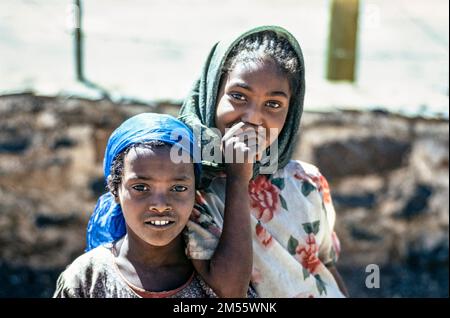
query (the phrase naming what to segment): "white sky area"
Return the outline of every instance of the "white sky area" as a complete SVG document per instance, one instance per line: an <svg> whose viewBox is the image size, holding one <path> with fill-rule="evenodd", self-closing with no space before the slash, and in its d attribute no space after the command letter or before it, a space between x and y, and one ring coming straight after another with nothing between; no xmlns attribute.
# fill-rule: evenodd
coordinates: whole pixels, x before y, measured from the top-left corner
<svg viewBox="0 0 450 318"><path fill-rule="evenodd" d="M115 97L130 97L147 101L181 101L187 94L197 76L210 49L215 42L259 25L279 25L286 28L297 37L303 49L306 66L306 90L305 109L323 111L338 108L364 109L369 108L383 108L400 113L433 116L441 114L448 118L449 98L449 0L360 0L356 83L330 83L325 79L331 0L169 0L83 0L83 30L85 37L84 68L87 79L113 92ZM85 88L75 81L72 21L71 16L73 0L0 0L0 94L30 90L43 95L69 94L95 98L97 92Z"/></svg>

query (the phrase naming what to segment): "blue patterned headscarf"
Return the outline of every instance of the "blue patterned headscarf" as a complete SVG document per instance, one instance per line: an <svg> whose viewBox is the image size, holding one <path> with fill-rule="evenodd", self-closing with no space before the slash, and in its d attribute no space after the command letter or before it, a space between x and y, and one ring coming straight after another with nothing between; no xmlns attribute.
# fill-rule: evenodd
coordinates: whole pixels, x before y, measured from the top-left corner
<svg viewBox="0 0 450 318"><path fill-rule="evenodd" d="M113 132L108 141L106 149L103 163L105 182L110 174L111 166L117 155L133 144L146 142L154 140L163 142L172 145L177 144L185 152L189 153L194 163L194 169L196 180L199 180L201 166L200 161L196 153L194 137L191 131L184 123L169 115L150 113L143 113L130 118L124 122ZM126 229L125 220L120 205L116 203L113 195L109 192L99 198L88 224L87 231L87 243L86 252L105 243L112 242L122 237L126 234Z"/></svg>

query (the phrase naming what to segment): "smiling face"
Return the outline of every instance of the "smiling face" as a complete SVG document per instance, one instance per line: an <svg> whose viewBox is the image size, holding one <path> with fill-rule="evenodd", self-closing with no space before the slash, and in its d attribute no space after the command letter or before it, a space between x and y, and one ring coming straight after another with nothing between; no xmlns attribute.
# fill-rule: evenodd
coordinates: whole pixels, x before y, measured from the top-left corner
<svg viewBox="0 0 450 318"><path fill-rule="evenodd" d="M280 71L276 64L270 58L261 60L244 63L239 63L227 74L223 78L218 95L215 122L217 127L223 135L226 129L239 122L244 122L248 128L256 128L260 126L266 129L267 134L265 143L259 145L265 149L270 145L280 133L285 123L291 97L291 92L288 77ZM268 137L271 128L276 130L270 141Z"/></svg>
<svg viewBox="0 0 450 318"><path fill-rule="evenodd" d="M153 246L166 246L176 238L183 230L188 220L194 205L195 195L195 179L193 163L173 163L170 157L170 146L160 146L149 148L140 147L132 148L125 156L121 182L118 188L118 200L121 206L127 226L128 235L133 235Z"/></svg>

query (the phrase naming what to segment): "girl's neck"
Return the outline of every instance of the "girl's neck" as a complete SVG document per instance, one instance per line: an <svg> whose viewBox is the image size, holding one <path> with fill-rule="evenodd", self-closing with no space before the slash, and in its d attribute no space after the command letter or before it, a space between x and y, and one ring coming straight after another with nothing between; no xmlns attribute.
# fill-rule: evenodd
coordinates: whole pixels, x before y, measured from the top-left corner
<svg viewBox="0 0 450 318"><path fill-rule="evenodd" d="M187 282L192 275L193 271L193 266L185 254L182 238L179 236L168 245L163 247L158 247L152 246L131 235L127 234L124 238L116 243L114 247L115 255L115 262L120 273L130 287L134 289L156 292L172 290L181 286Z"/></svg>
<svg viewBox="0 0 450 318"><path fill-rule="evenodd" d="M125 259L136 267L155 268L159 268L169 266L174 266L185 263L187 260L184 250L184 244L180 235L166 246L152 246L138 238L133 237L133 235L126 234L124 238L117 243L116 248L117 256L122 259Z"/></svg>

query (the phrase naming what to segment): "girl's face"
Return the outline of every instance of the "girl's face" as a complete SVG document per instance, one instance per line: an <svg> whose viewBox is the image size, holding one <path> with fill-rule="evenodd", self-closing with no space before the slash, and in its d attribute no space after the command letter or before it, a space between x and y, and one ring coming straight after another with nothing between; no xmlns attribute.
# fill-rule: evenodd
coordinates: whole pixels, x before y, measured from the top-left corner
<svg viewBox="0 0 450 318"><path fill-rule="evenodd" d="M267 148L278 136L284 125L288 111L291 93L288 77L281 73L273 61L269 59L264 60L247 63L238 63L225 77L222 81L218 96L215 122L217 127L223 135L226 129L239 122L247 123L245 128L257 128L259 125L266 129L266 140L258 146L262 149ZM272 137L269 141L269 132L272 127Z"/></svg>
<svg viewBox="0 0 450 318"><path fill-rule="evenodd" d="M173 163L170 157L170 146L163 146L151 149L143 148L132 149L124 158L124 169L121 183L119 187L118 197L126 222L129 235L133 234L149 244L155 246L166 246L176 238L183 230L188 220L194 205L195 195L195 179L193 163Z"/></svg>

